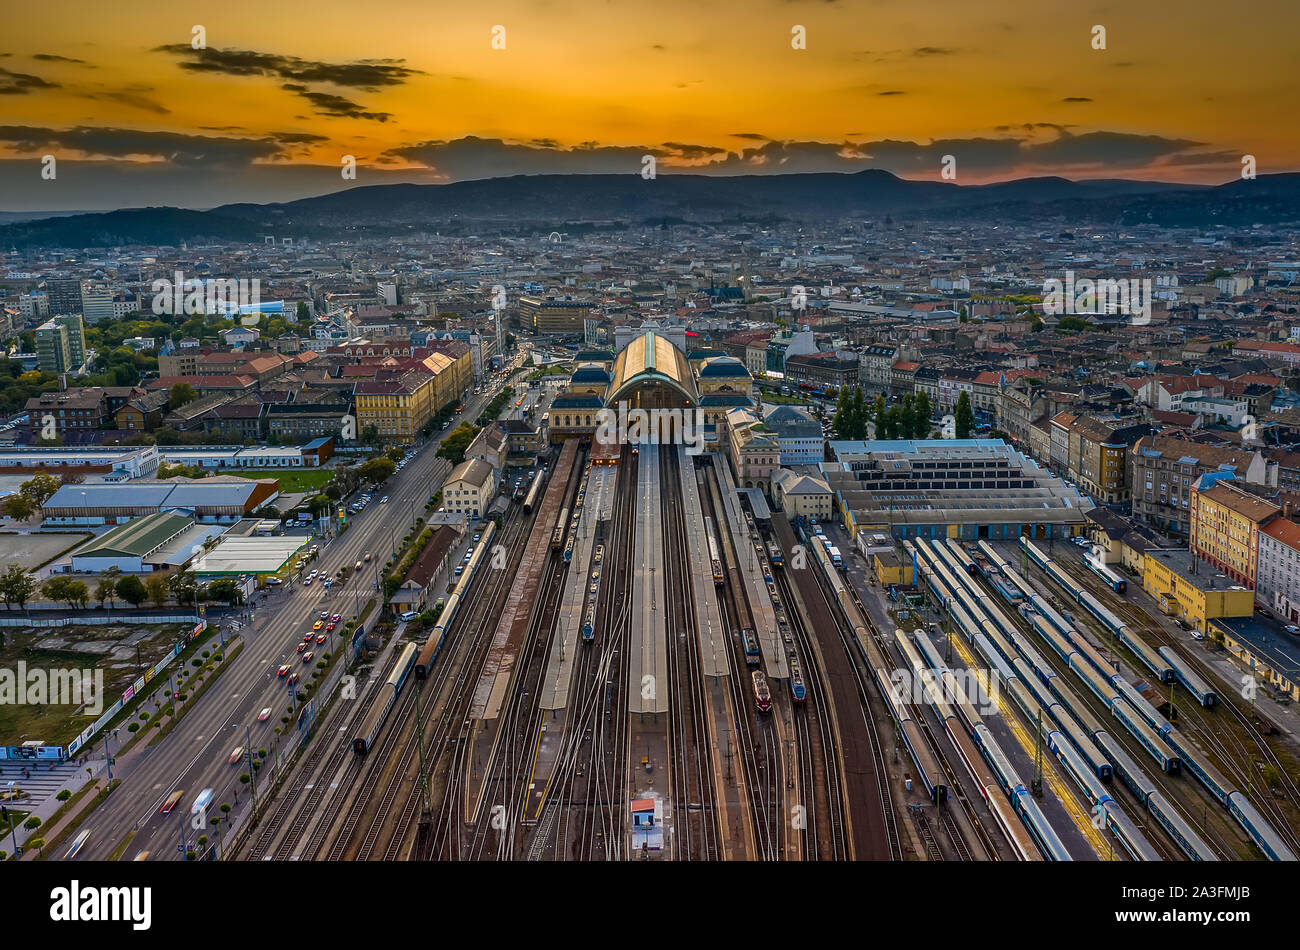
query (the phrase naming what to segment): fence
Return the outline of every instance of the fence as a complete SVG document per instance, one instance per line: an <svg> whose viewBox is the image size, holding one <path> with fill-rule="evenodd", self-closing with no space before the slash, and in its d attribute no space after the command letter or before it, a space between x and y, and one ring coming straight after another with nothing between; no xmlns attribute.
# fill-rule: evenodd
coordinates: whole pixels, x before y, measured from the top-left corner
<svg viewBox="0 0 1300 950"><path fill-rule="evenodd" d="M182 615L159 615L155 614L143 615L105 612L101 613L46 619L37 619L30 616L20 617L0 616L0 627L50 628L73 625L93 625L107 622L129 624L152 623L200 623L200 618L194 614Z"/></svg>
<svg viewBox="0 0 1300 950"><path fill-rule="evenodd" d="M162 670L184 651L193 637L200 635L206 628L206 621L199 621L184 641L176 644L171 653L152 666L125 690L120 699L116 702L69 744L66 756L71 757L109 723L136 694ZM196 618L178 618L178 622L190 622Z"/></svg>

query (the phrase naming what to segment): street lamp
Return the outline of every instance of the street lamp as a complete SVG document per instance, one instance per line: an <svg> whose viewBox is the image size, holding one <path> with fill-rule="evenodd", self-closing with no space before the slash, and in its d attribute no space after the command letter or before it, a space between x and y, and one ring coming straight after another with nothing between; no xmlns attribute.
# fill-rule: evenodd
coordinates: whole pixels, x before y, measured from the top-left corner
<svg viewBox="0 0 1300 950"><path fill-rule="evenodd" d="M256 785L256 770L254 766L251 745L251 731L248 725L244 725L246 736L246 740L245 753L248 761L252 799L252 815L255 820L257 808ZM232 724L232 728L239 729L239 724Z"/></svg>

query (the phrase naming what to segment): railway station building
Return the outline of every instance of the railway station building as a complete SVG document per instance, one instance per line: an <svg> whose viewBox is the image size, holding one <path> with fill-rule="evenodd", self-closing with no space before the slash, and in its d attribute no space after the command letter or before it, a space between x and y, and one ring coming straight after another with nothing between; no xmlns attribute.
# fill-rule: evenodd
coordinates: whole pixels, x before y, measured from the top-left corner
<svg viewBox="0 0 1300 950"><path fill-rule="evenodd" d="M742 361L713 350L693 350L689 355L671 340L672 333L651 327L623 342L616 352L584 350L566 388L555 397L547 413L548 441L557 444L574 437L591 437L600 422L600 410L700 410L707 445L716 446L718 424L727 413L736 409L755 410L753 379Z"/></svg>

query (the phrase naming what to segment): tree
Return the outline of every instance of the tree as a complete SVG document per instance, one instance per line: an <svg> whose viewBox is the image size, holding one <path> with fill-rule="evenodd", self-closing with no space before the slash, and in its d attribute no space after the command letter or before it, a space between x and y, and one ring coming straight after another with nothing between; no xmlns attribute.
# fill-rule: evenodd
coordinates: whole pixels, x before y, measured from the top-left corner
<svg viewBox="0 0 1300 950"><path fill-rule="evenodd" d="M915 394L914 406L915 414L917 421L916 438L927 438L931 429L933 409L927 392L921 391Z"/></svg>
<svg viewBox="0 0 1300 950"><path fill-rule="evenodd" d="M187 383L176 383L170 388L169 393L168 405L169 409L173 410L177 409L186 404L193 401L197 398L197 394L193 388Z"/></svg>
<svg viewBox="0 0 1300 950"><path fill-rule="evenodd" d="M102 608L106 600L111 600L117 592L116 584L112 579L102 576L97 585L94 596L96 600Z"/></svg>
<svg viewBox="0 0 1300 950"><path fill-rule="evenodd" d="M363 463L359 468L359 473L361 477L377 484L384 482L395 472L396 466L392 461L386 458L374 458Z"/></svg>
<svg viewBox="0 0 1300 950"><path fill-rule="evenodd" d="M116 583L116 594L134 607L139 607L148 597L148 592L146 586L139 578L129 574Z"/></svg>
<svg viewBox="0 0 1300 950"><path fill-rule="evenodd" d="M397 446L393 446L388 449L385 454L385 457L391 460L395 463L400 462L405 455L405 451L401 448Z"/></svg>
<svg viewBox="0 0 1300 950"><path fill-rule="evenodd" d="M885 439L888 425L886 417L887 407L884 395L877 395L871 417L875 425L875 439ZM863 410L863 423L865 429L866 415L865 404Z"/></svg>
<svg viewBox="0 0 1300 950"><path fill-rule="evenodd" d="M178 605L184 604L188 600L197 607L199 586L195 575L190 571L183 569L167 577L167 587L176 598Z"/></svg>
<svg viewBox="0 0 1300 950"><path fill-rule="evenodd" d="M39 472L32 478L20 484L19 493L38 509L57 491L61 484L58 478L43 472Z"/></svg>
<svg viewBox="0 0 1300 950"><path fill-rule="evenodd" d="M464 460L466 451L478 432L478 428L468 423L463 423L443 440L437 452L437 456L447 459L455 466Z"/></svg>
<svg viewBox="0 0 1300 950"><path fill-rule="evenodd" d="M956 427L956 438L961 439L968 439L974 431L975 425L974 416L970 401L969 393L963 390L958 399L955 415Z"/></svg>
<svg viewBox="0 0 1300 950"><path fill-rule="evenodd" d="M836 436L840 439L848 439L847 430L851 421L851 407L848 387L842 387L838 393L837 404L832 424Z"/></svg>
<svg viewBox="0 0 1300 950"><path fill-rule="evenodd" d="M38 510L31 500L20 494L16 493L7 497L0 507L6 516L22 521L28 520Z"/></svg>
<svg viewBox="0 0 1300 950"><path fill-rule="evenodd" d="M169 594L169 575L164 573L157 573L149 576L144 583L148 596L153 602L156 607L161 608L166 604Z"/></svg>
<svg viewBox="0 0 1300 950"><path fill-rule="evenodd" d="M226 602L233 606L242 606L245 600L244 595L234 580L223 578L208 584L208 596L210 600Z"/></svg>
<svg viewBox="0 0 1300 950"><path fill-rule="evenodd" d="M310 312L306 302L299 300L296 306L296 318L298 322L306 322L310 320Z"/></svg>
<svg viewBox="0 0 1300 950"><path fill-rule="evenodd" d="M38 583L20 565L12 564L0 575L0 597L4 600L7 610L10 604L17 604L20 609L24 608L27 601L37 591Z"/></svg>

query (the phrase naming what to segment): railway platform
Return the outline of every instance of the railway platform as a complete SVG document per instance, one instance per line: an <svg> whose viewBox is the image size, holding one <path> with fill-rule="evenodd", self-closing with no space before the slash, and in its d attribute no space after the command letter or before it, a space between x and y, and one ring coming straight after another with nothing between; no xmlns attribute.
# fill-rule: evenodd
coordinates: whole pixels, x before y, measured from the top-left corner
<svg viewBox="0 0 1300 950"><path fill-rule="evenodd" d="M629 683L629 712L633 714L659 714L668 712L669 677L667 671L665 570L663 544L658 445L642 446L638 471L632 585L632 612Z"/></svg>

